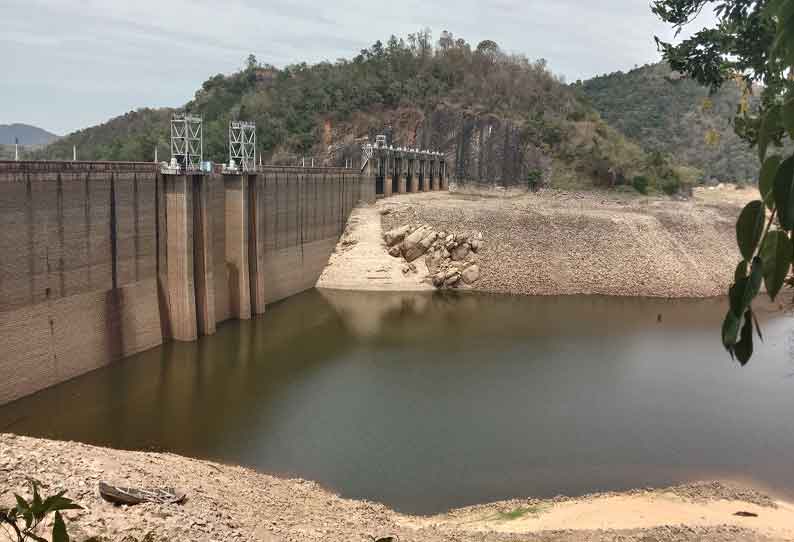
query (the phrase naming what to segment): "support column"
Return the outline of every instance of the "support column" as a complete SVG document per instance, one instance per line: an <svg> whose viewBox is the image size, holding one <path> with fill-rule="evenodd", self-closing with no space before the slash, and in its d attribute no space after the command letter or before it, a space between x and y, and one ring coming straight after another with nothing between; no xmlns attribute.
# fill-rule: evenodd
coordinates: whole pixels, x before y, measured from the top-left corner
<svg viewBox="0 0 794 542"><path fill-rule="evenodd" d="M361 200L368 203L374 203L377 195L377 179L379 172L379 166L380 154L378 150L374 150L371 157L367 162L361 179L361 190L359 198Z"/></svg>
<svg viewBox="0 0 794 542"><path fill-rule="evenodd" d="M413 157L407 159L408 164L407 171L407 181L410 193L415 193L419 191L419 184L418 173L416 170L416 159Z"/></svg>
<svg viewBox="0 0 794 542"><path fill-rule="evenodd" d="M431 179L432 190L436 191L440 190L440 182L438 177L437 166L437 161L435 157L434 157L429 160L430 177Z"/></svg>
<svg viewBox="0 0 794 542"><path fill-rule="evenodd" d="M193 252L197 329L199 335L210 335L216 332L216 314L213 248L213 232L212 215L210 210L211 194L210 176L198 175L193 177Z"/></svg>
<svg viewBox="0 0 794 542"><path fill-rule="evenodd" d="M248 245L249 249L249 276L251 292L251 314L262 314L266 311L264 266L265 262L264 254L265 234L265 175L251 175L247 178L250 207L250 225Z"/></svg>
<svg viewBox="0 0 794 542"><path fill-rule="evenodd" d="M439 162L439 169L440 173L439 174L441 190L448 190L449 186L449 182L447 176L446 163L442 158Z"/></svg>
<svg viewBox="0 0 794 542"><path fill-rule="evenodd" d="M224 188L226 192L225 207L225 224L226 264L231 314L232 318L243 319L251 319L251 294L249 274L249 208L247 175L225 175L224 180Z"/></svg>
<svg viewBox="0 0 794 542"><path fill-rule="evenodd" d="M193 222L192 178L182 175L167 175L163 177L166 209L167 305L169 325L172 339L179 341L195 341L198 335L195 297L193 251Z"/></svg>
<svg viewBox="0 0 794 542"><path fill-rule="evenodd" d="M406 193L407 187L405 175L406 169L406 159L403 153L399 153L396 160L397 168L395 174L398 180L398 192L402 194Z"/></svg>
<svg viewBox="0 0 794 542"><path fill-rule="evenodd" d="M384 192L384 197L388 197L392 195L393 177L395 174L395 156L393 152L385 151L384 152L383 158L385 162Z"/></svg>

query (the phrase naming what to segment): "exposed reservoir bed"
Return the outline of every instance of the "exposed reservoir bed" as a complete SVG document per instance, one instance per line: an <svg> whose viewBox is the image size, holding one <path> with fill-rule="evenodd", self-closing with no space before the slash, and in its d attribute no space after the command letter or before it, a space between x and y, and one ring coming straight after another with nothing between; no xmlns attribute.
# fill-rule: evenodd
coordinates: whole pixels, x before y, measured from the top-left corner
<svg viewBox="0 0 794 542"><path fill-rule="evenodd" d="M406 513L433 513L460 506L521 496L571 495L716 478L749 481L788 495L794 494L791 452L794 447L794 366L791 355L793 318L761 309L765 339L748 367L739 368L721 348L718 335L725 301L592 297L531 297L343 292L312 290L275 305L263 316L250 322L231 322L196 343L171 343L0 408L0 430L130 449L159 450L250 466L263 471L313 479L345 496L377 500Z"/></svg>

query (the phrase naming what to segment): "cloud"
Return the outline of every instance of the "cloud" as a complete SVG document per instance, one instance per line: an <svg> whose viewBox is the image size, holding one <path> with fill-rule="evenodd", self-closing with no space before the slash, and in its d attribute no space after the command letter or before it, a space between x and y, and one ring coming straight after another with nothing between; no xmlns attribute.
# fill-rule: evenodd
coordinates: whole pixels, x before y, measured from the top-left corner
<svg viewBox="0 0 794 542"><path fill-rule="evenodd" d="M189 100L202 81L214 73L228 73L240 68L249 53L278 66L301 61L314 62L351 57L379 39L385 42L391 34L402 36L428 26L436 36L446 29L474 44L483 39L495 39L505 50L547 60L552 71L573 80L657 60L653 34L670 37L670 31L654 18L646 2L634 0L483 0L374 2L354 0L331 0L321 3L304 0L62 0L3 0L0 4L0 49L4 51L5 74L14 74L0 85L0 123L28 122L62 133L94 124L137 107L177 106Z"/></svg>

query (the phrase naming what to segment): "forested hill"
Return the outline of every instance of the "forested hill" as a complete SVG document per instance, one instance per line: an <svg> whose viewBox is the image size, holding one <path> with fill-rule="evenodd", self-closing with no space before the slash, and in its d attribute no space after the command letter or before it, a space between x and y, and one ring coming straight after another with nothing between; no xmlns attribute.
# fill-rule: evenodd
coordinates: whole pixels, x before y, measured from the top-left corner
<svg viewBox="0 0 794 542"><path fill-rule="evenodd" d="M649 152L657 151L671 155L678 161L701 169L707 178L712 177L722 181L750 181L757 175L758 167L757 155L734 132L730 122L741 99L741 91L735 83L729 83L712 96L708 89L671 71L667 64L659 63L638 68L625 73L618 72L594 78L574 85L607 122L631 139L639 143Z"/></svg>
<svg viewBox="0 0 794 542"><path fill-rule="evenodd" d="M607 125L569 86L562 83L547 69L545 61L530 61L522 56L503 53L495 42L487 40L474 46L444 31L436 42L427 30L400 39L393 37L384 44L379 41L350 59L309 65L302 63L278 69L250 57L244 68L231 75L216 75L205 82L185 108L204 115L205 158L218 162L227 160L228 121L232 119L253 120L257 125L257 144L265 159L277 163L295 163L298 157L312 155L326 162L337 160L335 152L347 148L352 154L362 140L385 129L391 132L395 144L440 149L454 159L457 178L522 183L540 176L615 182L641 174L659 182L675 174L665 163L651 160L640 148ZM50 158L68 158L75 144L82 159L153 160L155 145L160 159L167 159L170 109L143 109L120 116L102 125L76 132L49 146L44 155Z"/></svg>

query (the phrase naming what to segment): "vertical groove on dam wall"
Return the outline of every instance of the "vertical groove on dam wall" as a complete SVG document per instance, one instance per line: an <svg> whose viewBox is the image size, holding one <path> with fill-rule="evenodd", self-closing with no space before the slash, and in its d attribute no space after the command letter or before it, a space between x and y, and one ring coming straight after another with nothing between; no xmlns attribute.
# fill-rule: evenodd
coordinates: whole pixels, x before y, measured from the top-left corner
<svg viewBox="0 0 794 542"><path fill-rule="evenodd" d="M375 201L375 180L353 169L329 168L263 167L256 174L187 176L161 175L155 163L41 162L0 162L0 373L0 405L170 340L190 340L215 331L218 322L263 313L266 305L312 287L327 262L354 206L360 201Z"/></svg>

